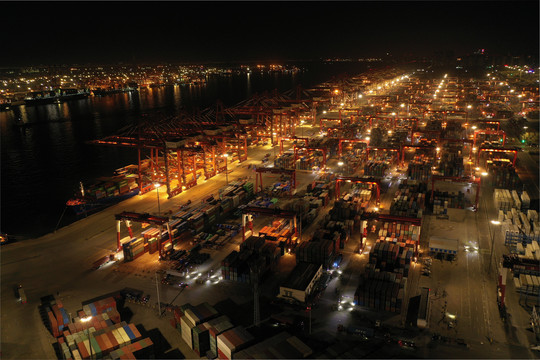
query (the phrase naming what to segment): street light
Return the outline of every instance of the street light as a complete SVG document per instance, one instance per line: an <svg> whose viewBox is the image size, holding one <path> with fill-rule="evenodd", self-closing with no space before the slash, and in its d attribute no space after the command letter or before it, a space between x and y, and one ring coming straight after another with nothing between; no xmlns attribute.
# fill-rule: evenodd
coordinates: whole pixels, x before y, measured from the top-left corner
<svg viewBox="0 0 540 360"><path fill-rule="evenodd" d="M229 184L228 177L228 157L229 155L227 153L222 156L225 158L225 167L226 181L227 185Z"/></svg>
<svg viewBox="0 0 540 360"><path fill-rule="evenodd" d="M90 334L89 329L90 328L86 327L86 334L88 338L89 344L90 352L89 356L91 360L92 357L92 344L90 338ZM82 317L81 320L84 324L92 319L92 316Z"/></svg>
<svg viewBox="0 0 540 360"><path fill-rule="evenodd" d="M158 215L160 215L160 205L159 190L158 190L161 185L162 184L156 183L154 183L154 186L156 189L158 204Z"/></svg>
<svg viewBox="0 0 540 360"><path fill-rule="evenodd" d="M491 232L491 228L490 231L492 237L491 250L490 256L489 271L488 271L491 275L492 260L494 249L495 232ZM501 222L496 220L491 220L491 224L497 226L501 224ZM489 224L488 225L489 227Z"/></svg>

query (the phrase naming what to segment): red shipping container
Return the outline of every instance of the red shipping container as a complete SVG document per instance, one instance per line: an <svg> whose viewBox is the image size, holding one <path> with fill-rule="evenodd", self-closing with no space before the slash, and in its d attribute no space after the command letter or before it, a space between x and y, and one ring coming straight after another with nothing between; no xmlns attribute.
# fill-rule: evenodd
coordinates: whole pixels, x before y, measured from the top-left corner
<svg viewBox="0 0 540 360"><path fill-rule="evenodd" d="M223 360L230 360L227 356L226 357L220 349L218 349L218 359Z"/></svg>
<svg viewBox="0 0 540 360"><path fill-rule="evenodd" d="M84 343L85 342L80 342L76 344L78 345L77 346L80 354L82 358L83 359L87 359L90 357L86 347Z"/></svg>
<svg viewBox="0 0 540 360"><path fill-rule="evenodd" d="M93 336L98 344L102 352L105 350L105 352L107 347L101 336Z"/></svg>

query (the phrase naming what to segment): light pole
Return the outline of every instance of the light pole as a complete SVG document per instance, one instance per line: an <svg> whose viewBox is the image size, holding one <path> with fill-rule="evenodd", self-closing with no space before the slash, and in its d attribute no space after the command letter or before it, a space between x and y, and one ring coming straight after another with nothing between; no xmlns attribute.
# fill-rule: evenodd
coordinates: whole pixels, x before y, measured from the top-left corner
<svg viewBox="0 0 540 360"><path fill-rule="evenodd" d="M92 344L90 338L90 334L89 329L90 328L86 327L86 334L88 338L89 346L90 353L89 354L90 359L92 359ZM81 318L81 320L84 324L92 319L92 316L86 316L88 317Z"/></svg>
<svg viewBox="0 0 540 360"><path fill-rule="evenodd" d="M307 309L309 313L309 333L311 336L311 315L312 307L310 306L308 306Z"/></svg>
<svg viewBox="0 0 540 360"><path fill-rule="evenodd" d="M161 316L161 307L159 287L157 272L155 272L155 276L156 286L157 294L158 306L159 316Z"/></svg>
<svg viewBox="0 0 540 360"><path fill-rule="evenodd" d="M229 184L228 177L228 156L229 156L226 152L223 156L225 159L225 167L226 181L227 185Z"/></svg>
<svg viewBox="0 0 540 360"><path fill-rule="evenodd" d="M276 157L275 150L275 145L273 141L272 144L274 158ZM273 137L274 137L278 134L275 132L272 133ZM280 136L282 136L281 134Z"/></svg>
<svg viewBox="0 0 540 360"><path fill-rule="evenodd" d="M491 232L491 228L490 231L492 238L491 249L489 267L489 274L491 274L492 260L494 249L495 232ZM501 222L496 220L491 220L491 224L497 226L501 224ZM489 224L488 225L489 227Z"/></svg>
<svg viewBox="0 0 540 360"><path fill-rule="evenodd" d="M162 185L158 183L154 183L154 186L156 190L157 195L158 207L158 215L160 215L160 202L159 191L159 187Z"/></svg>

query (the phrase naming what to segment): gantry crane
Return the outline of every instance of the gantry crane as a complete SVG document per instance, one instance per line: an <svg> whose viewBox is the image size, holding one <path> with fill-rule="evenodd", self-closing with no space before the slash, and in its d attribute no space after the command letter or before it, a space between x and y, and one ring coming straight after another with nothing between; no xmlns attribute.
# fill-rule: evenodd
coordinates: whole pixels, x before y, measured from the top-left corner
<svg viewBox="0 0 540 360"><path fill-rule="evenodd" d="M365 143L367 147L368 145L369 147L369 140L352 138L339 138L338 149L338 154L341 159L342 155L342 143L345 142L358 142Z"/></svg>
<svg viewBox="0 0 540 360"><path fill-rule="evenodd" d="M364 183L374 185L376 189L377 205L379 205L380 201L380 180L376 178L372 177L357 177L341 176L336 177L336 201L340 196L340 182L359 183Z"/></svg>
<svg viewBox="0 0 540 360"><path fill-rule="evenodd" d="M436 181L441 181L450 180L451 182L462 183L473 183L477 184L477 187L475 196L475 200L474 211L477 211L480 192L481 177L459 177L451 176L431 175L432 190L431 195L430 202L433 202L434 196L434 185Z"/></svg>
<svg viewBox="0 0 540 360"><path fill-rule="evenodd" d="M298 146L294 145L294 158L295 164L298 159L298 150L300 149L304 149L308 151L321 151L323 155L323 160L322 167L325 167L326 165L326 154L327 150L326 147L316 147Z"/></svg>
<svg viewBox="0 0 540 360"><path fill-rule="evenodd" d="M502 145L504 146L506 143L506 135L504 131L502 130L475 130L474 133L474 139L473 146L476 146L477 135L479 134L488 135L497 135L502 136Z"/></svg>
<svg viewBox="0 0 540 360"><path fill-rule="evenodd" d="M280 155L282 155L283 151L283 142L286 141L295 141L300 140L304 141L305 145L305 146L309 146L309 141L310 139L306 137L298 137L294 136L292 137L281 137L279 138L280 148Z"/></svg>
<svg viewBox="0 0 540 360"><path fill-rule="evenodd" d="M246 224L252 231L252 218L250 214L258 214L280 218L293 219L294 233L295 238L299 235L299 231L297 217L297 213L295 212L282 210L277 208L272 209L268 208L252 207L248 206L242 210L242 242L246 241L245 236Z"/></svg>
<svg viewBox="0 0 540 360"><path fill-rule="evenodd" d="M404 163L405 151L406 148L422 149L433 150L431 151L436 151L436 147L432 145L401 145L401 153L402 157L401 160L402 164Z"/></svg>
<svg viewBox="0 0 540 360"><path fill-rule="evenodd" d="M261 167L255 169L256 174L256 178L255 193L259 192L259 186L262 192L264 188L263 185L263 181L262 174L264 173L281 174L290 176L291 180L291 188L290 193L294 189L296 189L296 170L292 169L268 168L270 167Z"/></svg>
<svg viewBox="0 0 540 360"><path fill-rule="evenodd" d="M151 215L147 213L143 214L131 212L122 212L122 213L115 215L117 231L117 252L121 251L122 247L121 242L121 223L125 222L129 232L131 239L133 235L130 222L134 222L147 223L157 225L161 228L166 225L169 238L167 239L172 243L172 236L171 231L169 225L169 219L165 217ZM159 259L162 259L162 249L164 244L161 241L161 229L158 238Z"/></svg>
<svg viewBox="0 0 540 360"><path fill-rule="evenodd" d="M495 148L487 147L480 147L480 148L477 154L476 162L477 166L479 162L480 153L485 151L491 153L495 152L495 153L499 152L506 153L513 153L514 155L512 164L513 164L514 168L515 166L518 154L518 150L514 148L506 147L499 147Z"/></svg>

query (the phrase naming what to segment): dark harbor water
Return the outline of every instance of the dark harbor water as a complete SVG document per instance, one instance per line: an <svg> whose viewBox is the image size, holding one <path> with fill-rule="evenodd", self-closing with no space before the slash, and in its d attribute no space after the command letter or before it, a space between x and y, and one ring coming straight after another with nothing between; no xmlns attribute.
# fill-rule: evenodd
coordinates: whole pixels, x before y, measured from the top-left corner
<svg viewBox="0 0 540 360"><path fill-rule="evenodd" d="M138 92L108 95L61 103L35 106L20 106L8 111L0 112L1 150L1 232L24 237L35 237L54 230L65 208L65 203L74 193L80 181L89 182L98 177L113 175L114 170L127 165L136 163L136 151L132 149L89 145L87 141L115 134L120 128L134 123L141 116L168 116L177 114L182 107L189 109L213 106L218 98L228 107L254 94L276 89L281 92L288 90L299 84L307 88L344 73L355 74L366 70L365 66L348 64L326 65L307 66L304 71L293 73L253 73L249 75L215 76L208 78L206 85L198 86L181 86L144 89ZM78 220L76 216L66 211L59 226Z"/></svg>

